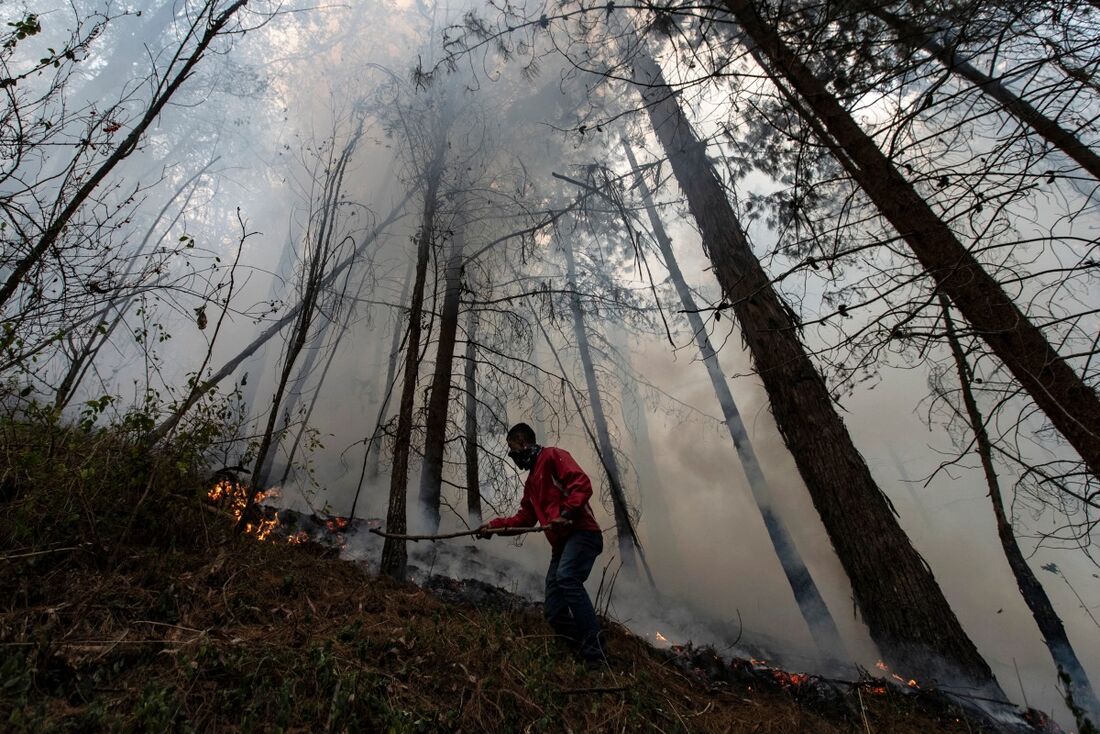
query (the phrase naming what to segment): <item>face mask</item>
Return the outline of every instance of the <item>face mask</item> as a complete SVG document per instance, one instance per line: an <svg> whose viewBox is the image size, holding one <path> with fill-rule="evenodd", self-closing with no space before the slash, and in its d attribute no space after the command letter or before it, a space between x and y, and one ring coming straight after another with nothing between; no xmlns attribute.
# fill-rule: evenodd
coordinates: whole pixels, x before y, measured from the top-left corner
<svg viewBox="0 0 1100 734"><path fill-rule="evenodd" d="M520 470L528 470L532 469L539 453L542 447L536 444L525 447L525 448L518 451L510 451L508 455L515 463Z"/></svg>

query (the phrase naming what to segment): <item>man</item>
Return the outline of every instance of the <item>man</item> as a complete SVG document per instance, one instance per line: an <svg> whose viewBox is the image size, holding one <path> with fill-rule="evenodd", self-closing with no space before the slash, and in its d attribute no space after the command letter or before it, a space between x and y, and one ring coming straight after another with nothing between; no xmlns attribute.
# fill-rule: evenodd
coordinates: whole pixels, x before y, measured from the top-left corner
<svg viewBox="0 0 1100 734"><path fill-rule="evenodd" d="M588 503L593 491L590 479L566 450L539 446L533 428L522 422L509 429L506 437L510 456L519 468L529 472L518 513L510 517L497 518L481 526L479 537L492 538L485 531L497 528L531 527L537 524L548 527L545 534L552 548L552 555L546 579L544 613L551 626L578 649L583 660L592 668L605 663L604 642L596 612L584 586L596 559L603 549L602 532Z"/></svg>

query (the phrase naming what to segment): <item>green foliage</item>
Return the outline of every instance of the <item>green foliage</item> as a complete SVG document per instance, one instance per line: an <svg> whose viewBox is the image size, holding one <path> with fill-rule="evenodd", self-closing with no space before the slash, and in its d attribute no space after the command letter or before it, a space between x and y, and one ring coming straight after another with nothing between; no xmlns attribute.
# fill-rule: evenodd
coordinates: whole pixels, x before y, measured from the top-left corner
<svg viewBox="0 0 1100 734"><path fill-rule="evenodd" d="M7 26L12 29L7 35L3 43L4 49L11 49L20 41L24 40L41 32L42 27L37 15L33 14L28 14L21 19L14 21L8 22Z"/></svg>

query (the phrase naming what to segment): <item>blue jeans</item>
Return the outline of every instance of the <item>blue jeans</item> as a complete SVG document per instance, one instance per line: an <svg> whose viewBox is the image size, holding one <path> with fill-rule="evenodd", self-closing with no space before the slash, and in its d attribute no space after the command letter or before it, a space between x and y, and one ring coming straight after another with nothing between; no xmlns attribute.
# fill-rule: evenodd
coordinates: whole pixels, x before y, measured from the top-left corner
<svg viewBox="0 0 1100 734"><path fill-rule="evenodd" d="M558 634L564 637L577 647L585 660L598 661L604 659L604 647L598 619L593 605L583 584L589 576L596 558L603 551L603 538L601 532L586 530L577 530L566 539L561 549L554 551L547 574L544 611L546 619Z"/></svg>

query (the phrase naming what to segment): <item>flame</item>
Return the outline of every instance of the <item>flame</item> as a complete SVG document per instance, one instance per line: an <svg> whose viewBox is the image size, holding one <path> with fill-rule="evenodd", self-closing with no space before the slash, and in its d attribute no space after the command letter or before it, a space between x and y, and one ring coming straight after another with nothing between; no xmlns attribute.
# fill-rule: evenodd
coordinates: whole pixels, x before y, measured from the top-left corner
<svg viewBox="0 0 1100 734"><path fill-rule="evenodd" d="M223 503L228 502L235 521L239 521L247 503L247 490L243 484L224 479L213 486L209 491L207 495L208 500L215 503ZM253 535L259 540L266 540L279 524L278 518L274 517L270 519L261 519L255 523L250 522L245 524L244 531L249 534ZM257 492L253 498L253 502L258 505L264 499L278 496L278 489L274 488L266 492Z"/></svg>
<svg viewBox="0 0 1100 734"><path fill-rule="evenodd" d="M350 519L348 518L336 516L332 516L324 523L330 532L337 533L345 531L350 524Z"/></svg>
<svg viewBox="0 0 1100 734"><path fill-rule="evenodd" d="M880 660L875 663L876 668L885 673L889 673L893 679L902 685L910 688L919 690L920 686L915 679L907 679L893 672L885 662Z"/></svg>
<svg viewBox="0 0 1100 734"><path fill-rule="evenodd" d="M805 683L809 680L809 675L804 673L788 673L782 670L776 669L771 671L773 678L778 682L789 687L798 687Z"/></svg>
<svg viewBox="0 0 1100 734"><path fill-rule="evenodd" d="M664 636L661 632L657 631L654 634L655 643L662 647L669 647L671 643L666 636Z"/></svg>

